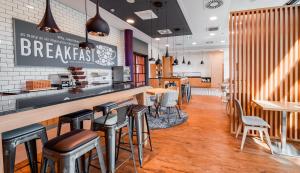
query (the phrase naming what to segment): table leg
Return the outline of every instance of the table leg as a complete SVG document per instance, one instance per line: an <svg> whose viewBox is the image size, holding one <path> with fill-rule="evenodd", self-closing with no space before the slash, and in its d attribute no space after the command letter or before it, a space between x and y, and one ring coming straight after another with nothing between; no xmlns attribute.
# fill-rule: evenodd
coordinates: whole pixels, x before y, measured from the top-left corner
<svg viewBox="0 0 300 173"><path fill-rule="evenodd" d="M143 159L143 135L142 130L143 132L142 125L143 121L142 120L142 116L141 114L137 114L136 116L135 114L135 121L136 129L137 137L138 151L138 155L140 166L141 167L142 167Z"/></svg>
<svg viewBox="0 0 300 173"><path fill-rule="evenodd" d="M114 173L115 171L115 145L116 135L115 126L108 126L110 127L106 127L105 135L106 151L106 155L107 171L110 173Z"/></svg>
<svg viewBox="0 0 300 173"><path fill-rule="evenodd" d="M3 158L3 154L2 139L2 133L0 133L0 173L3 173L4 171Z"/></svg>
<svg viewBox="0 0 300 173"><path fill-rule="evenodd" d="M285 111L282 112L282 118L281 116L282 121L281 126L281 141L276 141L272 143L272 147L274 151L274 153L288 156L299 157L300 155L300 151L295 147L291 144L287 143L287 112Z"/></svg>
<svg viewBox="0 0 300 173"><path fill-rule="evenodd" d="M281 145L282 149L282 152L285 152L286 148L286 143L287 127L287 112L283 111L282 114L282 126L281 139L282 147Z"/></svg>

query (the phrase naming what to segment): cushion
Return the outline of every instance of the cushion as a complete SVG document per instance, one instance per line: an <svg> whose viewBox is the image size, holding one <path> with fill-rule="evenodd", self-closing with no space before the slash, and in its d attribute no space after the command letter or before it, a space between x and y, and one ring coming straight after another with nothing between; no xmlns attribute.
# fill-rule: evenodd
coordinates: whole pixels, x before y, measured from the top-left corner
<svg viewBox="0 0 300 173"><path fill-rule="evenodd" d="M269 124L261 118L256 116L243 116L243 121L245 125L255 126L268 127L270 128Z"/></svg>
<svg viewBox="0 0 300 173"><path fill-rule="evenodd" d="M30 125L16 129L2 133L2 140L8 140L22 136L39 130L44 128L45 127L40 124L34 124Z"/></svg>
<svg viewBox="0 0 300 173"><path fill-rule="evenodd" d="M83 109L85 110L82 110L68 114L62 116L62 118L68 118L72 119L73 118L77 118L86 116L90 114L93 114L93 111L88 109Z"/></svg>
<svg viewBox="0 0 300 173"><path fill-rule="evenodd" d="M77 129L62 135L54 138L50 140L46 143L44 147L50 150L55 151L61 153L66 153L71 151L81 146L98 137L98 134L95 132L88 130Z"/></svg>

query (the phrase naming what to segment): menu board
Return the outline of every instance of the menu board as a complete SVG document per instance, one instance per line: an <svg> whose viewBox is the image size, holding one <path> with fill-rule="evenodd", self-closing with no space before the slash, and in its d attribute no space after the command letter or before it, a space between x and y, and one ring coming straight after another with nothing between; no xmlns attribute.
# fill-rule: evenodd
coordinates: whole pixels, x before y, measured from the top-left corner
<svg viewBox="0 0 300 173"><path fill-rule="evenodd" d="M55 67L63 67L78 66L88 68L110 68L117 65L117 47L112 45L107 44L93 40L88 41L95 44L96 48L92 50L86 50L79 48L79 43L85 41L85 38L63 32L59 33L50 33L41 31L37 29L37 24L31 23L17 19L13 19L14 28L15 64L17 66L32 66Z"/></svg>

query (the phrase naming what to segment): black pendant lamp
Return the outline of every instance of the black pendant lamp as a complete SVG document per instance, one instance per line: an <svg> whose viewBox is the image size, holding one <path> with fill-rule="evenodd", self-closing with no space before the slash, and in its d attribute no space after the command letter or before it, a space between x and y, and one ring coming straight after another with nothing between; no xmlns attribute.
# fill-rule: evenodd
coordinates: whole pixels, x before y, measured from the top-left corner
<svg viewBox="0 0 300 173"><path fill-rule="evenodd" d="M99 36L105 36L109 35L110 29L108 23L100 16L99 9L99 0L97 0L96 7L96 15L92 18L87 21L86 26L87 32L92 35Z"/></svg>
<svg viewBox="0 0 300 173"><path fill-rule="evenodd" d="M169 54L168 50L168 46L166 46L166 51L165 56L166 58L170 57Z"/></svg>
<svg viewBox="0 0 300 173"><path fill-rule="evenodd" d="M53 33L57 33L61 32L61 31L57 25L52 14L50 4L50 0L46 0L46 8L44 16L40 23L38 24L37 28L42 31L47 32Z"/></svg>
<svg viewBox="0 0 300 173"><path fill-rule="evenodd" d="M151 47L151 49L149 61L155 61L155 58L153 56L153 52Z"/></svg>
<svg viewBox="0 0 300 173"><path fill-rule="evenodd" d="M89 42L88 39L88 33L86 27L85 30L86 38L84 42L79 43L79 47L82 49L91 50L91 49L95 49L95 45L94 44ZM86 20L87 22L87 0L85 0L85 6Z"/></svg>
<svg viewBox="0 0 300 173"><path fill-rule="evenodd" d="M189 60L187 64L187 65L191 65L191 61Z"/></svg>
<svg viewBox="0 0 300 173"><path fill-rule="evenodd" d="M178 61L177 57L175 57L174 64L177 65L178 65L179 62Z"/></svg>
<svg viewBox="0 0 300 173"><path fill-rule="evenodd" d="M184 36L183 34L183 59L182 64L186 64L184 54L185 54L184 43L184 39L185 41Z"/></svg>
<svg viewBox="0 0 300 173"><path fill-rule="evenodd" d="M186 64L184 55L183 58L182 64Z"/></svg>
<svg viewBox="0 0 300 173"><path fill-rule="evenodd" d="M202 66L204 63L203 58L200 63Z"/></svg>
<svg viewBox="0 0 300 173"><path fill-rule="evenodd" d="M167 18L168 14L168 10L167 1L165 2L166 4L166 30L168 27L168 16ZM168 39L169 37L167 35L167 41L166 50L165 57L167 58L171 56L169 56L168 45L169 47L168 42L169 44Z"/></svg>
<svg viewBox="0 0 300 173"><path fill-rule="evenodd" d="M174 65L178 65L177 53L177 49L175 45L176 39L176 34L173 40L173 45L175 52L175 59L173 63Z"/></svg>
<svg viewBox="0 0 300 173"><path fill-rule="evenodd" d="M153 20L152 13L151 14L151 22L150 23L151 27L150 25L151 31L151 49L149 61L155 61L155 58L153 56L153 52L152 47L153 49L153 43L152 45L153 42L153 38L152 40L153 34L153 26L152 28L153 24ZM151 0L149 2L150 10L151 8Z"/></svg>
<svg viewBox="0 0 300 173"><path fill-rule="evenodd" d="M158 58L155 62L156 65L162 65L162 62L159 56L159 55L158 53Z"/></svg>

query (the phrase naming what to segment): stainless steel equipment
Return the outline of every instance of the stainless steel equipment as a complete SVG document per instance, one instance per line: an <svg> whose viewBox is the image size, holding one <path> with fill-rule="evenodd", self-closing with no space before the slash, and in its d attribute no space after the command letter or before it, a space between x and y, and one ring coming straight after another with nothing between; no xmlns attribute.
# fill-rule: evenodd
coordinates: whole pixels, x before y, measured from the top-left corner
<svg viewBox="0 0 300 173"><path fill-rule="evenodd" d="M48 78L51 82L51 86L54 87L63 88L68 87L72 87L74 84L72 76L70 73L65 73L63 74L50 74L48 77Z"/></svg>
<svg viewBox="0 0 300 173"><path fill-rule="evenodd" d="M112 67L112 75L113 83L120 83L129 82L131 81L131 77L130 77L131 75L130 68L126 66L116 66Z"/></svg>

